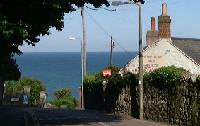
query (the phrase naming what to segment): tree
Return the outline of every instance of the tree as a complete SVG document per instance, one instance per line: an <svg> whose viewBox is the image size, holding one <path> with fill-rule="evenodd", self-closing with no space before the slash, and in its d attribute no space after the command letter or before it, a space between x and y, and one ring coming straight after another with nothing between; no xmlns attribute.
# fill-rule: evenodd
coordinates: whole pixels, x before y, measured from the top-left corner
<svg viewBox="0 0 200 126"><path fill-rule="evenodd" d="M20 73L16 62L13 62L13 68L15 68L15 71L10 72L3 70L7 68L6 63L14 60L14 54L19 54L20 56L21 52L18 47L25 43L29 43L28 44L33 46L40 41L39 37L46 35L49 35L49 28L55 28L60 31L61 31L64 26L64 14L75 10L75 6L80 7L87 3L91 4L95 7L100 7L103 3L107 6L110 4L105 0L16 0L1 0L0 3L0 102L2 98L3 81L7 80L6 74L11 74L14 76ZM10 78L13 79L18 80L20 76L16 78Z"/></svg>
<svg viewBox="0 0 200 126"><path fill-rule="evenodd" d="M16 65L16 60L12 58L9 58L11 59L5 57L4 60L0 59L1 66L0 67L0 88L1 86L0 90L0 94L2 95L4 91L4 80L16 80L20 78L21 74L19 70L17 63ZM2 102L3 97L1 95L0 100L0 105ZM7 74L4 74L5 73Z"/></svg>

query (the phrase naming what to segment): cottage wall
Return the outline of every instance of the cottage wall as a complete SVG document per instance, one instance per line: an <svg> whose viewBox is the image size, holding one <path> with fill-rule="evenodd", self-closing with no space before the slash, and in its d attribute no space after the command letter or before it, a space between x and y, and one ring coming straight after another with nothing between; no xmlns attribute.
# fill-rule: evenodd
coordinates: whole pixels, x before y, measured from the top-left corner
<svg viewBox="0 0 200 126"><path fill-rule="evenodd" d="M183 52L175 46L170 42L172 40L168 39L163 39L158 42L152 45L147 47L145 51L144 49L143 56L143 68L145 72L149 72L154 70L155 69L165 66L175 66L179 68L183 68L189 71L193 74L200 74L200 67L193 59L188 56ZM133 73L137 73L138 72L139 60L138 56L137 56L126 65L126 70L127 70Z"/></svg>

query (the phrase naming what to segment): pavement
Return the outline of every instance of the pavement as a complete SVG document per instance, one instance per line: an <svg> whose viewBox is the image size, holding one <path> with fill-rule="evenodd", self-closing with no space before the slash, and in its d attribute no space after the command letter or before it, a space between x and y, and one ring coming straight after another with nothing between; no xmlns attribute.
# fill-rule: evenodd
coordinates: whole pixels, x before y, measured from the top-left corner
<svg viewBox="0 0 200 126"><path fill-rule="evenodd" d="M130 117L128 118L123 118L115 116L111 114L108 114L101 112L89 110L85 110L77 109L73 110L63 109L55 109L50 108L46 109L42 108L35 108L5 107L0 107L0 126L168 126L163 124L148 121L135 119Z"/></svg>

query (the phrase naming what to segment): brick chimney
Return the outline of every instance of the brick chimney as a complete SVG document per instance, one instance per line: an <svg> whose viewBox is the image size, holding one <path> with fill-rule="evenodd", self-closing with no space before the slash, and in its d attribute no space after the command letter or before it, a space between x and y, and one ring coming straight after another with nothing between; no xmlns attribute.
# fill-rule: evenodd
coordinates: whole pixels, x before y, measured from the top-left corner
<svg viewBox="0 0 200 126"><path fill-rule="evenodd" d="M165 38L169 38L170 40L171 36L170 29L170 25L171 21L170 16L167 16L167 5L168 4L164 3L162 5L162 15L160 16L158 16L158 33L159 39Z"/></svg>
<svg viewBox="0 0 200 126"><path fill-rule="evenodd" d="M151 17L151 31L153 31L154 33L155 29L155 17Z"/></svg>
<svg viewBox="0 0 200 126"><path fill-rule="evenodd" d="M147 46L151 45L157 41L158 39L158 31L154 30L156 29L155 22L155 17L151 17L151 30L149 31L147 31L146 38Z"/></svg>

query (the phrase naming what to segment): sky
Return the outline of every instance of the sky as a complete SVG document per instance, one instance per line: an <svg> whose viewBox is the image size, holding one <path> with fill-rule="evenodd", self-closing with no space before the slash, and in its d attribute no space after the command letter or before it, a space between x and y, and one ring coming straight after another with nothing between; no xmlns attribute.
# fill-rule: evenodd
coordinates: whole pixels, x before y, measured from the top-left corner
<svg viewBox="0 0 200 126"><path fill-rule="evenodd" d="M114 51L128 52L131 51L138 51L138 6L131 4L133 5L122 5L115 7L111 6L107 8L104 6L96 10L93 10L91 5L86 5L90 8L85 8L87 48L87 52L108 52L110 49L110 36L112 36L115 42L115 46ZM158 18L161 14L161 7L163 2L166 2L168 6L168 15L171 16L171 33L173 37L194 38L200 38L200 17L198 13L200 12L200 0L144 0L146 1L144 5L142 5L142 18L143 40L143 46L147 45L146 44L146 33L150 28L150 21L152 16L155 16L156 20L156 30L157 28L157 24ZM70 13L65 14L63 31L57 31L53 28L50 29L50 35L46 36L40 37L40 42L33 47L26 44L19 48L24 52L80 52L81 43L82 35L82 22L80 12L80 8L75 11ZM69 37L75 37L75 40L69 40ZM117 11L107 11L115 9Z"/></svg>

